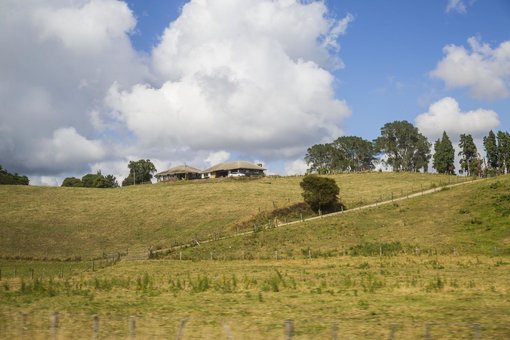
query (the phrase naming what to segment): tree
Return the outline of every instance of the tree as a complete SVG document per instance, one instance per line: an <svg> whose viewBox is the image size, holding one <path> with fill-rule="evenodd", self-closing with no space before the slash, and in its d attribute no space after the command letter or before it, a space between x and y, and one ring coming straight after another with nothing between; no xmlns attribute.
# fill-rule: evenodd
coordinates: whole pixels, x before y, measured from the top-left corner
<svg viewBox="0 0 510 340"><path fill-rule="evenodd" d="M430 144L425 136L422 135L417 128L407 121L395 121L390 123L386 123L381 129L381 136L375 140L375 148L377 152L385 154L387 158L385 162L393 167L394 171L418 171L421 169L428 171L428 163L430 159Z"/></svg>
<svg viewBox="0 0 510 340"><path fill-rule="evenodd" d="M316 175L308 175L303 178L300 185L303 190L302 195L306 203L310 205L311 209L317 212L322 211L324 212L338 210L338 207L342 204L338 202L339 188L333 179L325 177L320 177Z"/></svg>
<svg viewBox="0 0 510 340"><path fill-rule="evenodd" d="M504 174L510 172L510 135L508 132L498 131L497 135L498 151L498 165L500 172Z"/></svg>
<svg viewBox="0 0 510 340"><path fill-rule="evenodd" d="M468 176L473 175L480 175L481 169L481 163L478 154L476 145L474 143L472 136L469 134L460 134L460 140L459 144L460 152L457 154L462 157L460 160L461 170L465 171Z"/></svg>
<svg viewBox="0 0 510 340"><path fill-rule="evenodd" d="M375 160L375 151L373 143L360 137L354 136L343 136L336 139L332 144L333 146L341 157L338 157L337 163L340 170L345 171L364 171L374 169L373 161Z"/></svg>
<svg viewBox="0 0 510 340"><path fill-rule="evenodd" d="M111 175L103 176L100 170L95 174L87 174L83 176L81 181L84 187L95 188L115 188L119 186L116 180L115 176Z"/></svg>
<svg viewBox="0 0 510 340"><path fill-rule="evenodd" d="M64 187L83 187L83 184L81 180L77 178L73 177L68 177L64 179L61 186Z"/></svg>
<svg viewBox="0 0 510 340"><path fill-rule="evenodd" d="M490 171L494 173L497 172L498 168L499 159L498 154L498 149L496 140L496 136L492 130L491 130L487 136L483 138L483 143L486 153L487 161L487 165Z"/></svg>
<svg viewBox="0 0 510 340"><path fill-rule="evenodd" d="M27 185L29 184L29 180L27 176L18 175L17 173L12 174L6 170L0 165L0 184L13 185Z"/></svg>
<svg viewBox="0 0 510 340"><path fill-rule="evenodd" d="M305 161L309 167L308 172L316 172L319 174L326 174L334 172L335 169L340 161L340 156L331 144L316 144L309 148L305 156Z"/></svg>
<svg viewBox="0 0 510 340"><path fill-rule="evenodd" d="M131 161L127 164L130 171L129 175L124 180L122 183L122 186L125 186L137 184L150 184L154 173L157 171L153 163L149 159L145 160L142 159L137 161Z"/></svg>
<svg viewBox="0 0 510 340"><path fill-rule="evenodd" d="M433 166L438 173L447 174L454 174L455 167L454 163L455 155L455 151L451 142L451 141L444 130L442 138L437 140L434 145L435 152L433 158Z"/></svg>

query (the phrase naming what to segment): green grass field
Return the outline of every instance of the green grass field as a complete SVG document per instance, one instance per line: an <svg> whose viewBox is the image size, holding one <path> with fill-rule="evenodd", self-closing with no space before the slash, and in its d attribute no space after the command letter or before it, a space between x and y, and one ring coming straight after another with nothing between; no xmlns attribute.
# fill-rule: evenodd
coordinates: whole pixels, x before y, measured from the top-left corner
<svg viewBox="0 0 510 340"><path fill-rule="evenodd" d="M21 332L21 313L27 313L26 336L43 335L49 336L49 314L57 309L61 316L59 332L65 339L79 333L79 338L90 338L92 334L92 315L97 314L102 320L100 336L127 337L129 316L137 316L137 335L141 338L162 338L175 336L182 318L190 318L185 330L185 338L226 338L225 322L234 338L284 338L283 324L286 319L294 320L296 338L327 338L331 331L331 324L337 323L343 338L384 338L388 336L392 324L396 324L398 338L421 338L426 323L432 323L432 338L470 338L477 323L484 338L504 338L510 330L510 306L508 280L510 276L510 264L507 258L493 257L408 255L410 256L356 257L347 256L327 259L269 261L158 261L122 262L112 267L70 276L36 279L3 278L0 293L2 304L0 311L0 333L9 338L19 336Z"/></svg>
<svg viewBox="0 0 510 340"><path fill-rule="evenodd" d="M132 261L123 259L85 260L128 248L145 248L149 245L170 246L176 240L186 241L196 236L206 238L221 232L235 234L236 227L262 213L300 202L299 177L262 179L254 181L212 181L163 184L113 190L23 187L0 187L0 255L4 257L0 262L0 338L59 338L128 338L130 316L135 317L137 338L184 338L284 339L286 319L294 320L294 339L331 338L333 332L340 338L362 339L369 338L506 338L510 332L510 298L508 280L510 276L510 179L508 175L441 190L435 193L372 208L211 242L170 252L159 260ZM341 198L348 208L386 200L465 179L425 174L370 173L333 176L341 188ZM13 260L15 256L23 257L72 259L81 255L82 261ZM60 316L58 329L51 329L50 315L57 310ZM93 331L93 315L100 316L96 335Z"/></svg>

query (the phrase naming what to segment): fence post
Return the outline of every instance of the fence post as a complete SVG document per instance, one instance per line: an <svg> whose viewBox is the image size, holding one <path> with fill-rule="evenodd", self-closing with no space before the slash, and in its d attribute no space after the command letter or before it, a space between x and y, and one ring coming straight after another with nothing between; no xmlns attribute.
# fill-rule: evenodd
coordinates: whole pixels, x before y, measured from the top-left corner
<svg viewBox="0 0 510 340"><path fill-rule="evenodd" d="M288 340L292 340L292 339L294 335L294 331L293 320L287 319L289 320L285 320L284 324L285 328L285 339Z"/></svg>
<svg viewBox="0 0 510 340"><path fill-rule="evenodd" d="M391 340L395 340L395 336L397 329L397 324L394 324L394 323L390 325L390 330L389 339Z"/></svg>
<svg viewBox="0 0 510 340"><path fill-rule="evenodd" d="M430 340L432 339L431 334L431 324L429 323L425 323L424 338L426 340Z"/></svg>
<svg viewBox="0 0 510 340"><path fill-rule="evenodd" d="M477 340L481 339L481 328L479 323L474 323L473 326L473 338Z"/></svg>
<svg viewBox="0 0 510 340"><path fill-rule="evenodd" d="M335 322L333 322L331 326L331 336L332 340L337 340L338 338L338 324Z"/></svg>
<svg viewBox="0 0 510 340"><path fill-rule="evenodd" d="M176 336L176 340L181 340L183 336L185 327L188 320L188 318L183 318L185 319L181 319L178 330Z"/></svg>
<svg viewBox="0 0 510 340"><path fill-rule="evenodd" d="M50 318L51 326L50 331L52 340L53 339L57 339L57 336L59 324L59 313L56 311L55 311L51 314Z"/></svg>
<svg viewBox="0 0 510 340"><path fill-rule="evenodd" d="M21 315L21 336L23 339L28 328L27 327L27 313L22 312Z"/></svg>
<svg viewBox="0 0 510 340"><path fill-rule="evenodd" d="M231 329L228 323L226 322L223 323L223 329L224 327L225 334L228 340L232 340L234 339L232 333Z"/></svg>
<svg viewBox="0 0 510 340"><path fill-rule="evenodd" d="M97 339L98 338L99 330L99 315L95 314L92 316L93 320L93 326L92 324L93 332L93 339Z"/></svg>
<svg viewBox="0 0 510 340"><path fill-rule="evenodd" d="M135 316L130 316L129 319L129 332L131 340L136 338L136 321Z"/></svg>

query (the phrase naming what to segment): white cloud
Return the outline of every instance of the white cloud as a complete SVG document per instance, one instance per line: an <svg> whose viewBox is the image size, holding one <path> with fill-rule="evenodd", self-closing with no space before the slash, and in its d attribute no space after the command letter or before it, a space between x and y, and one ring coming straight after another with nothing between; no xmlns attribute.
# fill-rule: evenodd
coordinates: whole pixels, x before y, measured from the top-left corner
<svg viewBox="0 0 510 340"><path fill-rule="evenodd" d="M457 101L453 98L447 97L431 104L427 112L421 114L416 117L416 125L423 134L429 138L432 142L438 139L445 130L452 140L458 140L460 134L471 134L475 139L486 135L490 130L498 127L500 123L499 118L497 113L491 110L482 109L478 109L466 112L462 112Z"/></svg>
<svg viewBox="0 0 510 340"><path fill-rule="evenodd" d="M456 11L456 12L464 14L467 13L467 9L465 4L464 4L463 0L448 0L446 11L448 13L452 11Z"/></svg>
<svg viewBox="0 0 510 340"><path fill-rule="evenodd" d="M284 166L285 171L284 169L286 175L301 175L305 174L308 168L308 167L306 163L303 159L296 159L296 160L289 162L285 163Z"/></svg>
<svg viewBox="0 0 510 340"><path fill-rule="evenodd" d="M351 17L338 21L327 19L327 10L323 2L304 3L285 0L277 1L262 0L245 2L221 1L192 1L185 6L180 17L167 28L160 43L153 52L153 62L161 80L160 87L139 84L127 90L113 85L106 100L117 116L147 148L157 145L185 146L195 151L202 150L212 151L225 150L260 158L295 157L312 143L341 134L341 121L351 113L345 102L335 98L333 87L334 76L323 67L340 62L329 51L337 47L337 37L344 32Z"/></svg>
<svg viewBox="0 0 510 340"><path fill-rule="evenodd" d="M209 166L212 166L216 164L226 162L230 157L230 153L229 153L225 151L220 151L216 152L211 152L205 160L205 162L209 164Z"/></svg>
<svg viewBox="0 0 510 340"><path fill-rule="evenodd" d="M50 168L57 167L63 170L73 170L77 168L73 165L82 162L93 162L101 159L105 156L105 152L101 142L87 139L79 134L73 127L63 128L55 130L51 139L42 139L38 144L34 157L27 162L36 166Z"/></svg>
<svg viewBox="0 0 510 340"><path fill-rule="evenodd" d="M57 145L59 138L84 138L77 144L91 146L90 142L104 136L98 136L98 130L105 128L103 99L107 91L115 81L125 86L130 86L150 77L144 61L131 46L129 34L136 22L126 3L114 0L60 0L48 1L26 0L22 1L5 0L0 3L0 44L2 51L0 62L0 100L2 107L0 114L0 157L2 165L28 175L57 175L73 169L82 173L89 171L89 162L97 160L98 152L92 157L87 146L83 154L70 150L74 145ZM58 154L45 153L53 163L42 157L40 152L57 148ZM104 145L111 147L110 141L106 138ZM103 152L103 157L109 156L108 152Z"/></svg>
<svg viewBox="0 0 510 340"><path fill-rule="evenodd" d="M491 100L504 98L510 96L510 40L501 43L498 47L493 49L487 44L482 43L479 39L472 37L468 39L471 51L467 50L463 46L449 45L443 48L445 56L438 64L435 70L431 71L431 76L443 80L448 88L468 87L473 98Z"/></svg>
<svg viewBox="0 0 510 340"><path fill-rule="evenodd" d="M274 0L247 0L242 2L222 0L192 0L185 5L179 18L165 29L159 44L148 57L133 50L129 36L136 28L136 19L125 1L113 0L57 0L49 1L27 0L5 0L0 2L0 44L2 51L0 62L0 158L4 167L32 176L34 183L47 184L62 180L63 176L81 176L96 169L122 177L130 159L152 159L161 168L185 163L204 168L211 161L221 159L222 152L271 162L276 159L291 160L301 156L308 145L341 135L343 121L351 112L345 102L336 98L332 70L344 66L338 55L340 48L338 41L354 18L350 14L339 20L331 18L324 1Z"/></svg>
<svg viewBox="0 0 510 340"><path fill-rule="evenodd" d="M103 1L92 1L88 2L84 2L73 7L46 7L36 8L32 13L34 25L39 29L39 38L43 40L50 39L56 39L66 47L73 50L78 53L95 53L107 47L114 39L125 40L125 33L130 31L134 28L136 21L133 15L126 4L122 2L109 0Z"/></svg>

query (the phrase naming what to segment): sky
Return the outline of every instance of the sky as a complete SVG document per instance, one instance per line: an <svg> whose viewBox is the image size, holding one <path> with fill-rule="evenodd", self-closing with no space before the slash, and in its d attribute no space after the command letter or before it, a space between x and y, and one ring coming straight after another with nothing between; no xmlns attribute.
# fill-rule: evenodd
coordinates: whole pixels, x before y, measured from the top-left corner
<svg viewBox="0 0 510 340"><path fill-rule="evenodd" d="M128 175L129 160L150 159L159 171L185 163L202 169L223 161L241 159L264 164L269 174L297 174L307 170L303 158L308 147L347 135L359 136L369 140L377 138L383 124L397 120L406 120L414 124L433 143L445 130L456 145L460 133L471 133L482 151L482 138L491 130L510 131L510 2L503 0L439 0L417 1L328 0L324 1L299 0L68 0L36 1L0 0L0 164L9 171L28 175L33 185L60 185L64 178L99 171L117 176L119 180Z"/></svg>

